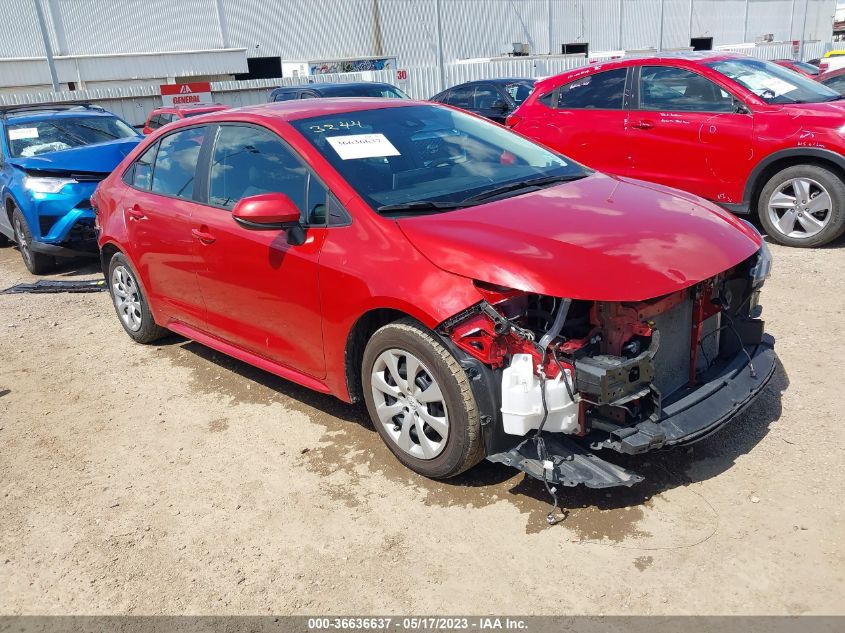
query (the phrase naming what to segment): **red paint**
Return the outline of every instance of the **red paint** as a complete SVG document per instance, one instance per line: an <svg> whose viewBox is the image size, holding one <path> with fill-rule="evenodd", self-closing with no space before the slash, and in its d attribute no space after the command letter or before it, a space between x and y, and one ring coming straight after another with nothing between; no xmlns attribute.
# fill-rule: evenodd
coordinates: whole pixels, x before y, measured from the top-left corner
<svg viewBox="0 0 845 633"><path fill-rule="evenodd" d="M349 400L346 371L348 341L355 323L370 310L387 309L411 316L431 329L486 297L494 302L511 299L513 288L563 297L613 301L648 299L687 288L744 260L760 246L758 236L729 214L694 196L652 185L601 175L461 211L396 220L378 216L287 121L291 119L374 108L405 107L416 102L393 100L322 99L305 102L285 102L212 113L200 118L180 121L147 137L97 189L100 247L113 246L124 252L137 272L157 323L230 355L304 385ZM235 221L231 212L213 206L141 192L123 183L123 174L133 160L162 135L180 127L213 122L246 122L266 127L283 138L321 178L353 218L348 226L308 228L303 245L288 245L284 229L249 229ZM507 347L531 352L530 343L509 339Z"/></svg>
<svg viewBox="0 0 845 633"><path fill-rule="evenodd" d="M233 218L247 222L261 225L286 224L297 223L300 218L300 212L293 202L287 195L279 193L266 193L241 199L235 206L232 211Z"/></svg>
<svg viewBox="0 0 845 633"><path fill-rule="evenodd" d="M593 168L615 174L650 181L685 190L722 204L748 204L755 184L753 169L771 155L782 150L823 149L838 154L845 154L845 142L840 130L845 122L844 102L770 105L747 89L705 65L709 61L744 57L731 54L703 57L655 57L619 60L573 70L536 83L532 94L507 121L513 129ZM627 109L617 110L580 109L556 110L543 105L540 98L555 89L587 75L619 68L631 68L639 66L669 66L689 70L707 78L744 105L749 113L730 113L663 112Z"/></svg>

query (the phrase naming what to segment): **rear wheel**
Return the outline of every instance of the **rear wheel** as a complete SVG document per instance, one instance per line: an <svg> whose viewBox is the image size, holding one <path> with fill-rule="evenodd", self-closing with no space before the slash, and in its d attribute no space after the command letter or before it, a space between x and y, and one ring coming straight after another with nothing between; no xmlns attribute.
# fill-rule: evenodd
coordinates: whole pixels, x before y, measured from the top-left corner
<svg viewBox="0 0 845 633"><path fill-rule="evenodd" d="M131 338L139 343L150 343L166 335L167 331L155 323L146 298L137 280L137 276L125 256L121 253L116 253L109 262L108 288L117 314L124 329Z"/></svg>
<svg viewBox="0 0 845 633"><path fill-rule="evenodd" d="M774 175L762 189L758 205L759 218L769 237L780 244L797 247L815 247L831 242L845 232L845 184L837 174L824 167L816 165L797 165L783 170Z"/></svg>
<svg viewBox="0 0 845 633"><path fill-rule="evenodd" d="M55 257L36 252L32 250L33 240L31 231L20 209L15 208L12 217L12 224L16 241L24 263L26 267L32 274L39 275L47 274L55 269L56 265Z"/></svg>
<svg viewBox="0 0 845 633"><path fill-rule="evenodd" d="M388 324L375 332L366 347L362 365L362 373L365 401L374 425L385 443L402 463L419 474L433 478L447 478L457 475L478 463L484 456L478 411L466 374L453 356L431 332L413 320L407 319Z"/></svg>

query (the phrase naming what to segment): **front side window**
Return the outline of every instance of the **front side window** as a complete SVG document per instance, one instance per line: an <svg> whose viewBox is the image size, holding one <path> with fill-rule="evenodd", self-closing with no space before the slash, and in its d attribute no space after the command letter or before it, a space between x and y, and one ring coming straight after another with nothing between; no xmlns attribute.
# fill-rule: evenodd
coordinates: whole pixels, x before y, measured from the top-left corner
<svg viewBox="0 0 845 633"><path fill-rule="evenodd" d="M220 128L215 145L209 178L210 182L209 202L214 205L230 209L242 198L265 193L285 193L303 213L307 222L306 201L307 169L281 139L271 131L253 126L225 125Z"/></svg>
<svg viewBox="0 0 845 633"><path fill-rule="evenodd" d="M297 93L292 91L284 91L275 94L274 98L274 102L286 101L291 100L295 100L297 97Z"/></svg>
<svg viewBox="0 0 845 633"><path fill-rule="evenodd" d="M824 85L831 89L835 90L841 94L845 93L845 75L838 75L824 82Z"/></svg>
<svg viewBox="0 0 845 633"><path fill-rule="evenodd" d="M768 61L750 58L732 58L718 61L705 62L705 65L736 82L770 104L815 103L837 100L841 97L838 93L811 79Z"/></svg>
<svg viewBox="0 0 845 633"><path fill-rule="evenodd" d="M60 115L46 119L9 124L7 134L11 157L26 157L78 147L107 142L122 138L137 137L138 133L130 126L115 116L74 116Z"/></svg>
<svg viewBox="0 0 845 633"><path fill-rule="evenodd" d="M153 170L151 190L155 193L181 198L191 199L193 195L193 190L199 153L204 139L205 127L196 127L183 130L164 137L160 142Z"/></svg>
<svg viewBox="0 0 845 633"><path fill-rule="evenodd" d="M432 208L444 209L475 204L494 195L516 195L524 192L524 187L544 186L556 181L575 179L587 175L585 169L518 135L492 123L449 108L435 105L415 105L406 107L375 109L295 120L291 123L332 165L372 208L386 215L397 212L432 212Z"/></svg>
<svg viewBox="0 0 845 633"><path fill-rule="evenodd" d="M533 91L533 83L529 82L520 82L516 83L512 83L505 86L505 90L517 106L524 102Z"/></svg>
<svg viewBox="0 0 845 633"><path fill-rule="evenodd" d="M557 109L601 109L614 110L623 109L625 85L628 69L622 68L589 75L578 79L557 89L554 94L558 97L552 98L550 106Z"/></svg>
<svg viewBox="0 0 845 633"><path fill-rule="evenodd" d="M666 66L645 66L641 68L639 100L640 98L640 110L706 112L733 112L733 97L715 84L702 76L688 70Z"/></svg>

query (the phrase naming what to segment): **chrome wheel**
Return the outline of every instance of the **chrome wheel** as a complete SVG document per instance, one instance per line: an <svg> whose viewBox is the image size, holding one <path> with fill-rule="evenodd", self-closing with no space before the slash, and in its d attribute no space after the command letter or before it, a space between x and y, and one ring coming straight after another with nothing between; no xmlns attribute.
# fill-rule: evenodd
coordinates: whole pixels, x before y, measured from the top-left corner
<svg viewBox="0 0 845 633"><path fill-rule="evenodd" d="M28 268L32 268L32 256L30 251L28 242L26 238L26 234L19 217L15 217L14 222L14 227L15 240L17 243L21 254Z"/></svg>
<svg viewBox="0 0 845 633"><path fill-rule="evenodd" d="M112 271L112 295L118 314L127 328L132 331L139 331L142 325L142 316L140 298L140 294L137 283L132 274L126 267L119 265Z"/></svg>
<svg viewBox="0 0 845 633"><path fill-rule="evenodd" d="M788 180L777 187L769 199L767 207L770 222L782 235L795 239L803 239L813 237L825 228L833 215L833 203L829 192L818 182L809 178L802 177Z"/></svg>
<svg viewBox="0 0 845 633"><path fill-rule="evenodd" d="M378 418L386 433L401 450L418 459L429 460L438 456L445 447L449 431L449 420L444 397L439 386L428 368L417 357L406 351L393 348L385 351L376 358L371 375L372 393Z"/></svg>

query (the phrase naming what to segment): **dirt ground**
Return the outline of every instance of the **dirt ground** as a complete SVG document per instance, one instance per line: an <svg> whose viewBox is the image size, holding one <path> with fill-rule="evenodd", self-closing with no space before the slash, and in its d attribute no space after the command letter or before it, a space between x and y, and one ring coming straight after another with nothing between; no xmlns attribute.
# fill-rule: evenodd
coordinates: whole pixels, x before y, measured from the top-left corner
<svg viewBox="0 0 845 633"><path fill-rule="evenodd" d="M544 523L549 501L541 485L506 467L485 463L449 484L427 481L400 467L369 424L362 409L311 392L175 336L149 348L132 343L120 327L107 295L0 295L0 613L5 614L652 614L845 614L845 459L845 422L842 411L845 346L845 240L815 251L773 247L776 267L763 295L764 311L783 366L754 407L717 435L688 449L650 455L628 463L648 479L633 489L565 490L566 520L551 528ZM0 248L0 289L30 280L15 249ZM73 263L56 275L60 278L95 278L95 266Z"/></svg>

